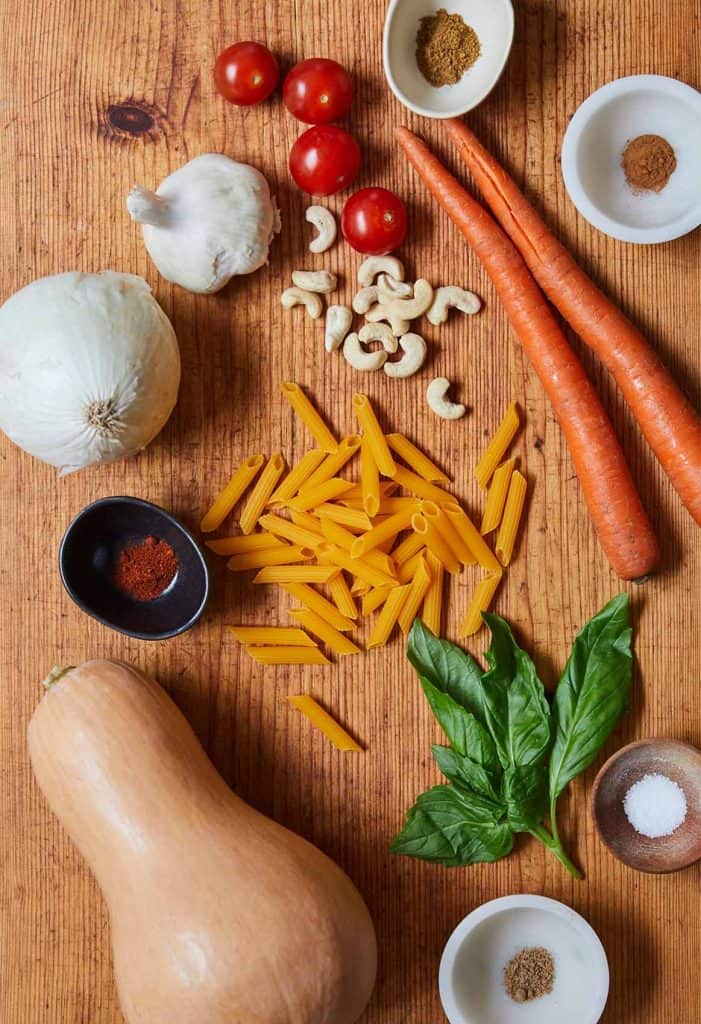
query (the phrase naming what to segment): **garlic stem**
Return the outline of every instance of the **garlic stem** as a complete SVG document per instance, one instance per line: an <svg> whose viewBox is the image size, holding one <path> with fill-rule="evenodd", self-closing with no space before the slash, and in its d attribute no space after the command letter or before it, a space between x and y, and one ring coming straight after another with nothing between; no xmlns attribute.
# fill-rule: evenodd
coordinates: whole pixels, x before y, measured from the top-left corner
<svg viewBox="0 0 701 1024"><path fill-rule="evenodd" d="M169 201L159 196L154 192L140 185L135 185L129 192L126 205L132 220L142 224L146 224L156 227L167 227L170 220Z"/></svg>

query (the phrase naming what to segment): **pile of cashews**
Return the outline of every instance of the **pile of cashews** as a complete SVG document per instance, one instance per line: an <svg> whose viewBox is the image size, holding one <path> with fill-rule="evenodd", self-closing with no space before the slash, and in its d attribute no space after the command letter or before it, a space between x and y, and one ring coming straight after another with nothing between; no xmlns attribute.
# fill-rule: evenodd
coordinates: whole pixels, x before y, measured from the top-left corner
<svg viewBox="0 0 701 1024"><path fill-rule="evenodd" d="M438 326L447 320L451 307L471 316L480 310L481 302L473 292L454 286L445 286L434 289L428 280L419 277L413 284L405 281L405 269L400 260L392 256L370 256L364 260L358 271L359 291L355 294L350 307L338 304L328 304L325 320L325 348L329 353L341 349L346 360L355 370L372 373L381 369L391 378L406 379L419 371L426 359L427 344L421 335L410 330L411 321L425 315L431 325ZM292 285L283 292L280 300L285 308L303 306L310 317L317 320L323 313L322 296L336 290L337 276L328 270L297 270L292 273ZM311 206L304 216L318 231L308 247L312 253L323 253L333 245L337 234L336 223L332 213L321 206ZM444 419L458 419L466 413L466 406L449 401L447 394L450 384L447 378L436 378L429 384L426 395L427 403L434 413ZM364 317L365 323L357 332L351 331L354 313ZM399 360L389 361L387 357L400 351ZM365 346L379 342L380 348L372 350Z"/></svg>

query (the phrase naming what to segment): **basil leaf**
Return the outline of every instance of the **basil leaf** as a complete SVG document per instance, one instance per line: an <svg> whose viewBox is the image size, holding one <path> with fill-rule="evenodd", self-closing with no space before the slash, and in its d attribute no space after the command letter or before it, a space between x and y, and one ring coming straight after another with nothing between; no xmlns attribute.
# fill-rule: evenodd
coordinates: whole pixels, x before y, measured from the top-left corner
<svg viewBox="0 0 701 1024"><path fill-rule="evenodd" d="M417 618L414 622L409 634L407 646L407 657L420 676L426 679L439 690L447 694L467 711L474 715L482 725L486 725L483 703L482 673L479 665L459 646L438 638Z"/></svg>
<svg viewBox="0 0 701 1024"><path fill-rule="evenodd" d="M451 781L468 787L479 794L497 802L501 802L499 779L501 772L498 762L495 774L470 757L458 754L452 748L433 744L432 751L437 764L442 774Z"/></svg>
<svg viewBox="0 0 701 1024"><path fill-rule="evenodd" d="M620 716L627 707L630 695L632 660L628 600L627 594L622 594L612 600L586 624L578 635L553 700L553 715L555 731L555 741L550 763L550 799L555 800L570 781L589 766L613 730Z"/></svg>
<svg viewBox="0 0 701 1024"><path fill-rule="evenodd" d="M431 709L454 749L461 755L468 755L478 763L496 771L500 771L500 765L495 746L490 734L474 715L467 711L448 694L435 687L428 679L421 677L421 684Z"/></svg>
<svg viewBox="0 0 701 1024"><path fill-rule="evenodd" d="M507 623L498 616L484 613L483 617L492 632L492 640L486 658L490 667L483 677L484 705L487 725L496 745L498 756L504 768L541 764L547 756L552 740L550 711L543 686L536 673L532 660L517 644Z"/></svg>
<svg viewBox="0 0 701 1024"><path fill-rule="evenodd" d="M546 812L548 804L548 772L546 764L510 767L505 770L503 778L502 792L507 811L507 821L514 832L529 831L541 822Z"/></svg>
<svg viewBox="0 0 701 1024"><path fill-rule="evenodd" d="M498 807L478 795L452 785L439 785L420 795L408 813L406 823L391 845L391 852L441 863L447 866L458 866L481 862L492 862L508 854L513 847L513 835L507 824L498 822Z"/></svg>

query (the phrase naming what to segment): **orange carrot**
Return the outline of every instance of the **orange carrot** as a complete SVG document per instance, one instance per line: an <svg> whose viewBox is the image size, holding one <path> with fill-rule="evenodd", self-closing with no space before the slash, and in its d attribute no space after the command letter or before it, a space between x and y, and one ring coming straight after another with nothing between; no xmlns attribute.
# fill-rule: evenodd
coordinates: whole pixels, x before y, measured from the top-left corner
<svg viewBox="0 0 701 1024"><path fill-rule="evenodd" d="M434 156L422 140L402 126L396 132L398 142L419 175L481 261L494 284L517 335L549 397L566 438L574 466L599 539L613 569L624 579L642 579L654 569L659 555L657 541L639 497L614 431L593 387L566 340L548 304L514 245L488 214Z"/></svg>
<svg viewBox="0 0 701 1024"><path fill-rule="evenodd" d="M516 246L542 289L563 316L611 372L647 440L685 505L701 526L701 419L640 332L605 294L598 288L544 223L514 182L464 123L449 119L446 123L449 134L474 177L494 215Z"/></svg>

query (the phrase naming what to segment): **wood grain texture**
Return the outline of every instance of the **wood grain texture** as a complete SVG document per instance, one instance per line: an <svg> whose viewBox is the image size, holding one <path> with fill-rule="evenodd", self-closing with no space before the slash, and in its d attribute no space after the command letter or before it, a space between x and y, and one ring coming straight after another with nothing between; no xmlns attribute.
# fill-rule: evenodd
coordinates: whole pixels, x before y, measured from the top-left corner
<svg viewBox="0 0 701 1024"><path fill-rule="evenodd" d="M387 846L415 795L438 779L429 751L438 733L399 643L331 669L264 669L246 658L223 628L225 622L286 621L285 599L230 575L212 558L213 594L204 622L174 642L150 644L124 639L85 617L62 592L56 568L57 547L67 523L88 501L127 492L157 501L192 525L244 452L281 450L293 460L309 443L280 397L278 381L291 378L308 386L337 428L352 428L350 400L360 381L342 359L325 355L321 326L279 309L279 296L292 268L307 265L304 199L289 182L285 156L299 129L276 101L248 111L228 107L213 93L211 74L215 54L241 37L264 39L288 63L307 55L332 55L354 71L359 85L353 122L366 154L361 184L382 183L408 197L412 223L407 272L472 287L485 297L485 313L431 330L432 363L404 385L376 375L361 381L393 429L402 429L455 475L457 491L474 507L479 498L470 469L510 398L517 399L528 416L518 450L532 486L528 527L496 605L533 649L545 681L556 680L575 630L620 588L597 546L559 430L484 275L397 154L390 132L400 122L418 129L455 165L438 126L409 117L386 91L381 69L382 0L289 0L219 3L196 0L1 0L0 205L2 299L40 275L72 269L133 271L145 275L176 327L185 371L179 406L164 432L139 459L64 478L0 440L0 771L0 1019L11 1024L116 1024L120 1019L111 973L107 922L96 884L42 801L29 769L24 733L48 667L97 655L125 658L161 679L184 710L221 772L252 804L317 843L346 868L365 895L377 924L381 955L379 981L366 1024L425 1024L442 1020L435 975L442 946L456 921L483 900L518 891L547 893L581 910L599 932L610 957L612 981L606 1024L695 1024L699 1019L700 867L670 878L636 875L612 859L594 835L587 804L594 769L570 788L561 830L588 878L574 883L534 841L519 839L517 853L495 865L453 871L389 856ZM698 1L590 0L518 0L516 46L501 84L470 120L478 133L515 174L595 277L646 330L677 376L699 401L701 232L665 246L639 248L614 242L593 230L576 214L564 191L558 158L563 132L576 107L594 88L619 75L658 71L701 86L701 9ZM124 209L124 196L135 181L151 186L190 157L219 150L262 168L279 198L284 227L268 268L212 297L195 297L159 279ZM663 572L632 594L637 629L634 709L607 746L608 753L629 739L662 734L701 743L698 711L701 548L696 530L643 442L605 371L583 350L583 359L612 416L665 549ZM282 700L292 692L313 692L368 746L364 756L338 756ZM473 411L459 423L438 423L422 401L427 378L446 374ZM340 244L323 261L342 275L348 298L359 259ZM469 580L454 586L448 632L453 634L468 598ZM146 112L123 115L110 109L126 103ZM484 648L483 634L470 645L476 654Z"/></svg>

